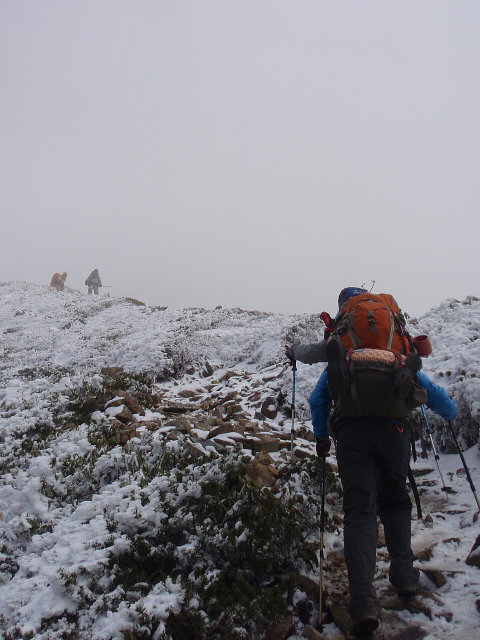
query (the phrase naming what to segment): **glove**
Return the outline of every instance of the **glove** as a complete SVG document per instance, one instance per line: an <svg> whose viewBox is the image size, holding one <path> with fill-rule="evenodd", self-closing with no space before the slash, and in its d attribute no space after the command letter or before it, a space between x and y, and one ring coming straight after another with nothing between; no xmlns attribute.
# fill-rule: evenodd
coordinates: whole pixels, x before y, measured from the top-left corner
<svg viewBox="0 0 480 640"><path fill-rule="evenodd" d="M326 326L326 327L330 327L332 322L332 319L329 313L327 312L322 312L320 315L320 317Z"/></svg>
<svg viewBox="0 0 480 640"><path fill-rule="evenodd" d="M285 354L289 361L292 366L296 363L296 359L293 352L293 347L288 345L286 345L285 350Z"/></svg>
<svg viewBox="0 0 480 640"><path fill-rule="evenodd" d="M325 458L327 455L330 449L331 443L329 438L328 437L326 438L317 438L316 441L316 452L318 457L321 458Z"/></svg>
<svg viewBox="0 0 480 640"><path fill-rule="evenodd" d="M326 312L321 312L320 316L326 327L324 331L324 339L327 340L335 329L336 328L336 324L335 319L334 319Z"/></svg>

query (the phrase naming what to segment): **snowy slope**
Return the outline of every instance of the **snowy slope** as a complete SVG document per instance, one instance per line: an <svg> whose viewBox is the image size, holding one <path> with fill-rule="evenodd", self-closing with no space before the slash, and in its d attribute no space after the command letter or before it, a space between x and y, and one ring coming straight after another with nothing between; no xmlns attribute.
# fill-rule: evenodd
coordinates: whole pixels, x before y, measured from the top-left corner
<svg viewBox="0 0 480 640"><path fill-rule="evenodd" d="M470 445L478 441L480 422L480 304L479 298L469 297L465 301L447 300L427 314L411 327L415 334L426 334L430 336L433 350L432 355L424 359L423 370L438 384L444 386L455 400L458 409L457 426L459 433ZM445 429L442 429L441 420L436 420L437 426L444 434L443 440L449 441Z"/></svg>
<svg viewBox="0 0 480 640"><path fill-rule="evenodd" d="M281 437L289 435L288 403L291 396L291 372L284 364L284 344L293 339L312 341L321 338L324 328L318 316L288 316L235 309L163 309L147 307L133 300L86 296L23 283L0 284L0 323L2 338L0 408L1 468L0 501L0 626L9 638L35 637L52 639L67 637L122 638L126 629L140 637L162 638L169 611L179 611L186 595L178 581L166 578L140 594L133 603L115 580L111 562L129 548L133 536L161 528L167 513L179 513L184 500L201 496L202 475L173 481L176 471L152 474L163 463L166 449L181 457L178 439L164 439L174 429L154 405L147 410L143 425L128 446L113 446L107 441L108 410L98 410L82 423L72 413L72 400L105 387L105 368L117 367L140 380L165 404L192 402L199 409L190 414L198 449L206 435L202 425L212 413L212 399L235 397L238 425L258 422L261 403L275 405L271 418L261 416L260 426ZM447 501L439 489L433 461L418 460L417 467L429 471L421 477L428 521L414 521L414 549L419 552L436 543L424 567L444 571L447 580L438 590L442 603L430 604L435 616L404 612L403 619L419 622L430 638L472 637L478 624L479 569L463 563L478 534L478 524L473 524L474 503L457 455L442 454L440 463L454 492ZM433 355L424 361L424 370L453 396L460 410L456 425L464 444L473 445L465 454L474 478L479 485L478 426L480 422L480 301L472 298L462 302L448 300L409 326L413 334L428 333L433 344ZM322 365L297 365L297 429L308 427L295 444L311 453L307 398L322 370ZM194 535L175 554L187 558L202 537ZM326 549L333 553L341 544L340 529L329 533ZM447 448L452 444L443 424L432 417L441 441ZM300 474L287 491L309 493ZM271 455L275 464L282 465L287 458L280 452ZM333 624L326 628L326 637L334 637L337 628ZM385 572L385 559L379 559L379 577ZM144 620L156 621L155 633ZM210 472L219 476L225 471L217 467ZM227 445L217 442L216 451Z"/></svg>

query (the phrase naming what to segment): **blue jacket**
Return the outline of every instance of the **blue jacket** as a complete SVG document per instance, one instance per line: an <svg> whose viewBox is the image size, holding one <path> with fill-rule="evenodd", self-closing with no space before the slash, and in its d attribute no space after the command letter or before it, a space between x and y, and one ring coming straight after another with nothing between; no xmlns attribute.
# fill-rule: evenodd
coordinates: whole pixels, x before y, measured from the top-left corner
<svg viewBox="0 0 480 640"><path fill-rule="evenodd" d="M315 387L308 400L310 405L313 429L315 438L324 438L328 437L327 421L330 411L331 405L331 399L327 384L328 380L328 376L327 369L325 369L319 379ZM447 420L453 419L456 414L456 408L454 403L443 388L433 383L423 372L419 371L417 375L418 384L426 390L427 394L427 406L438 414L443 418Z"/></svg>

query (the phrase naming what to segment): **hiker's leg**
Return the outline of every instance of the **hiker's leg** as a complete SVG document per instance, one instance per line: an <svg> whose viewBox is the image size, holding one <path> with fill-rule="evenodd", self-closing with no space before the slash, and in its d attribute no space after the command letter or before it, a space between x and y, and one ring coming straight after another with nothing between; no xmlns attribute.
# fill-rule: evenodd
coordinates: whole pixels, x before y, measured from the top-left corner
<svg viewBox="0 0 480 640"><path fill-rule="evenodd" d="M411 513L412 505L407 489L406 484L410 455L410 427L389 424L379 439L378 455L382 457L379 466L378 493L378 504L379 514L384 527L385 538L391 561L389 575L390 581L397 590L412 589L418 585L419 573L413 566L413 554L411 548Z"/></svg>
<svg viewBox="0 0 480 640"><path fill-rule="evenodd" d="M373 582L376 562L377 518L376 495L376 475L373 459L370 451L369 440L366 436L361 422L353 420L342 426L337 435L337 460L343 488L344 524L344 542L345 556L348 572L350 595L350 613L354 619L378 614L378 607Z"/></svg>

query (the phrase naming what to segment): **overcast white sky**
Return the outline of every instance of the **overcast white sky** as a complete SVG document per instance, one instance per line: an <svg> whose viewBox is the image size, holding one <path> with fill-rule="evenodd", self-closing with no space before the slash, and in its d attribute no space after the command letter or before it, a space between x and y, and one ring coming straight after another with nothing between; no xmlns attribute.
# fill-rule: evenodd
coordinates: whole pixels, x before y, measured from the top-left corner
<svg viewBox="0 0 480 640"><path fill-rule="evenodd" d="M376 279L375 291L392 293L406 312L419 316L446 298L479 294L480 179L480 3L476 0L327 1L321 0L0 0L0 190L1 196L0 279L48 283L54 271L68 271L67 285L85 291L84 280L95 267L113 295L128 295L152 304L175 306L222 306L285 312L335 311L338 290Z"/></svg>

